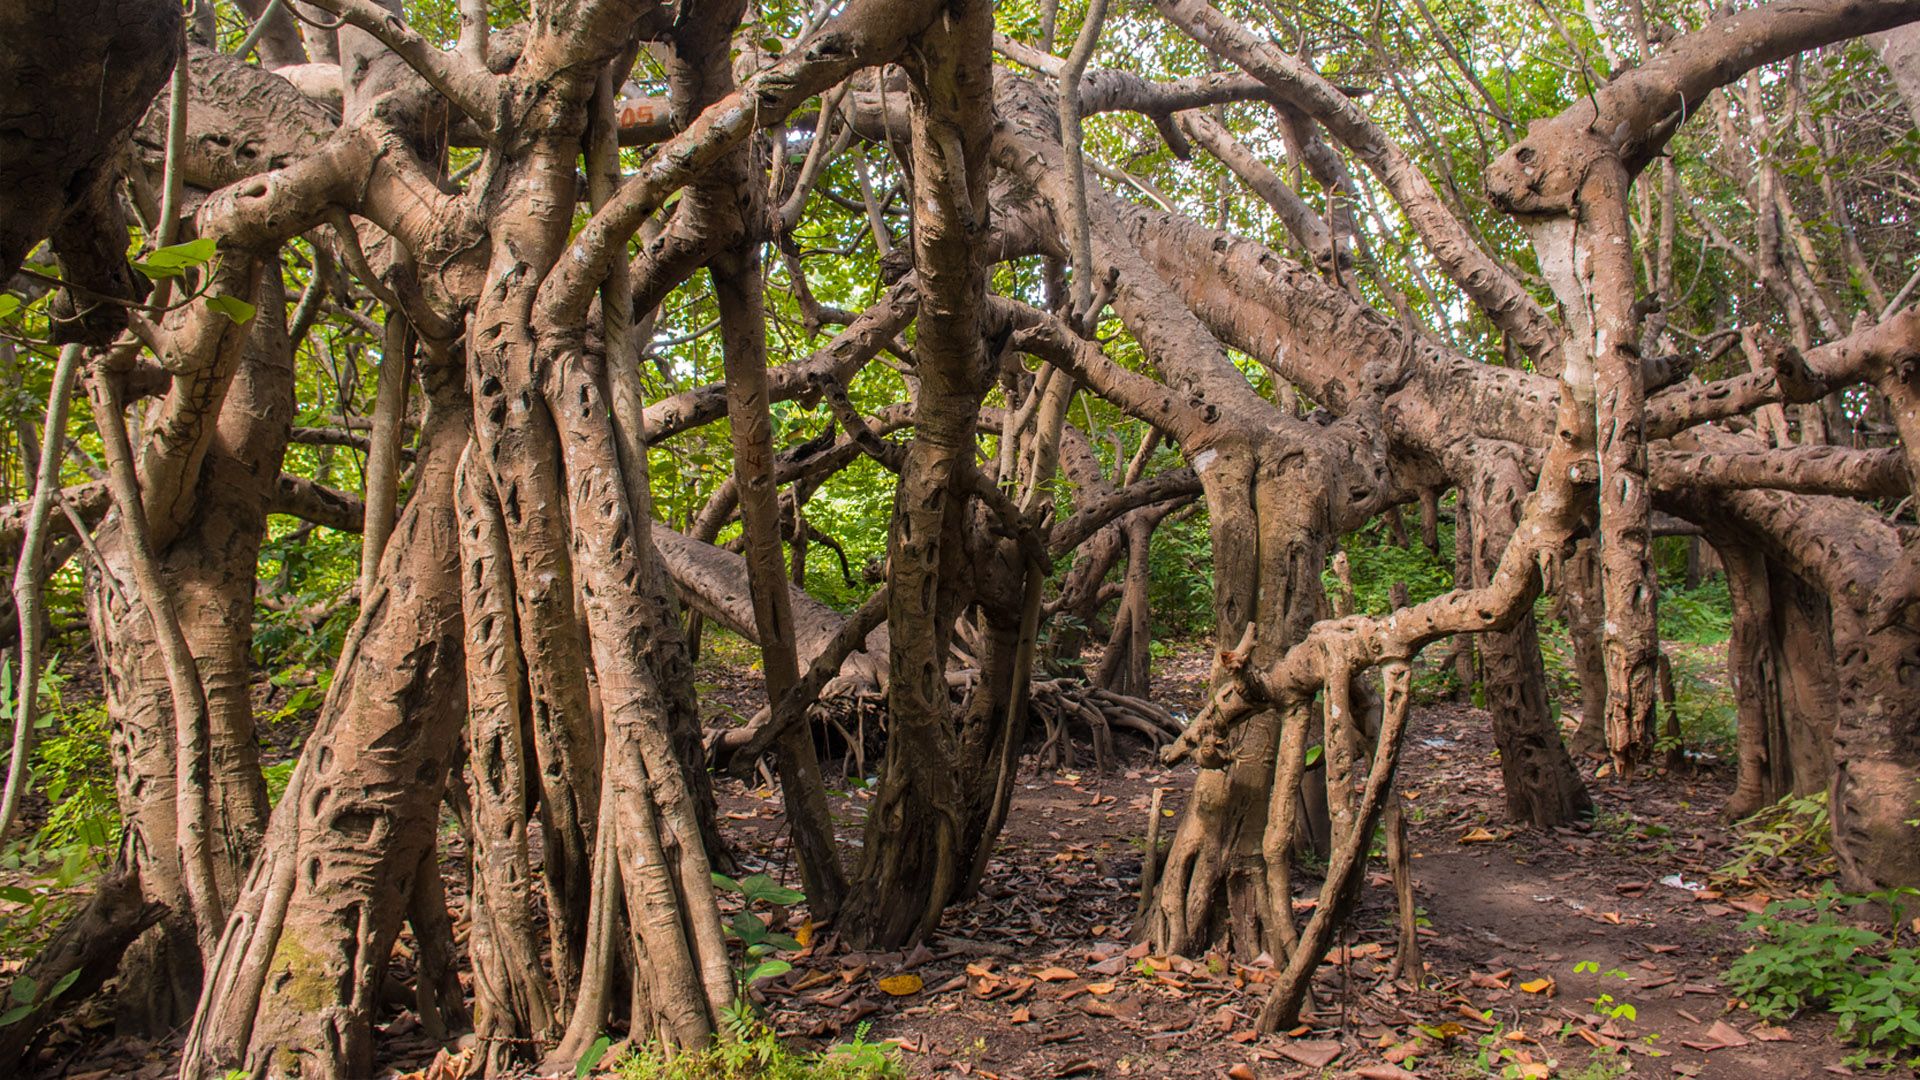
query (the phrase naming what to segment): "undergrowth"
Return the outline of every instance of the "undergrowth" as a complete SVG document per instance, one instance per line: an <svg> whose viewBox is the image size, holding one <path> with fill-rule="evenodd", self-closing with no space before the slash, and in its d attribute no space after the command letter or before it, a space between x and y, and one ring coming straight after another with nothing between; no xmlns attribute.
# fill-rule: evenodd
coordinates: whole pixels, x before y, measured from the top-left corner
<svg viewBox="0 0 1920 1080"><path fill-rule="evenodd" d="M1729 967L1728 988L1762 1019L1785 1019L1807 1011L1824 1010L1836 1018L1836 1034L1860 1049L1847 1060L1850 1066L1889 1061L1920 1068L1920 1014L1912 1005L1920 999L1920 948L1899 947L1900 927L1910 904L1920 892L1897 890L1863 896L1838 893L1829 882L1815 897L1774 902L1745 921L1743 928L1761 939ZM1841 917L1851 908L1883 904L1893 915L1891 935L1857 925Z"/></svg>
<svg viewBox="0 0 1920 1080"><path fill-rule="evenodd" d="M816 1054L797 1053L787 1046L764 1024L756 1021L736 1027L706 1050L667 1057L656 1047L630 1052L615 1067L622 1080L894 1080L906 1075L887 1045L866 1042L867 1025L862 1024L852 1040Z"/></svg>
<svg viewBox="0 0 1920 1080"><path fill-rule="evenodd" d="M1715 882L1749 881L1789 867L1800 875L1817 878L1834 872L1826 791L1803 797L1790 795L1742 820L1736 827L1739 834L1731 859L1713 874Z"/></svg>

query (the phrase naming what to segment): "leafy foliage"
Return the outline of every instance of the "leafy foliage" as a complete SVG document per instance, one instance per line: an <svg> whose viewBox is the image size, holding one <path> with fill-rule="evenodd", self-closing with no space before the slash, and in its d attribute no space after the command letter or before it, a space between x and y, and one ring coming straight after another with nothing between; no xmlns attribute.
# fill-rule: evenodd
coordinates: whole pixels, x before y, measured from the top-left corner
<svg viewBox="0 0 1920 1080"><path fill-rule="evenodd" d="M667 1057L655 1048L631 1052L616 1067L623 1080L894 1080L907 1075L886 1046L866 1042L867 1025L862 1024L851 1042L836 1045L817 1055L797 1054L782 1044L770 1028L756 1021L734 1026L725 1037L706 1050Z"/></svg>
<svg viewBox="0 0 1920 1080"><path fill-rule="evenodd" d="M1911 1006L1920 998L1920 948L1894 948L1886 935L1843 921L1843 910L1878 903L1892 909L1896 934L1913 889L1864 896L1840 894L1828 883L1816 897L1775 902L1747 919L1743 928L1764 938L1731 964L1727 983L1755 1015L1771 1019L1787 1018L1811 1009L1825 1009L1837 1017L1837 1034L1862 1048L1861 1061L1869 1054L1886 1054L1913 1066L1920 1065L1920 1017ZM1813 914L1811 923L1782 916L1804 912Z"/></svg>
<svg viewBox="0 0 1920 1080"><path fill-rule="evenodd" d="M1806 797L1789 796L1739 822L1741 838L1734 848L1733 858L1716 872L1715 879L1733 881L1750 879L1775 860L1795 860L1803 871L1812 874L1830 872L1832 865L1827 792L1822 791Z"/></svg>

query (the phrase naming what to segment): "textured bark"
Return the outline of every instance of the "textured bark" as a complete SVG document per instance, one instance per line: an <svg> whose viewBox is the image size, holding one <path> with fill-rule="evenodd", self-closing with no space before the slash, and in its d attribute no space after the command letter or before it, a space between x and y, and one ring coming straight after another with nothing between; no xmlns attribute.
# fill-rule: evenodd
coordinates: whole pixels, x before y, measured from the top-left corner
<svg viewBox="0 0 1920 1080"><path fill-rule="evenodd" d="M1590 816L1593 804L1572 762L1550 708L1534 616L1527 611L1511 629L1479 635L1483 685L1501 765L1508 819L1542 828L1566 824ZM1474 587L1489 586L1518 524L1530 484L1514 453L1493 452L1481 460L1479 474L1465 492L1474 517Z"/></svg>
<svg viewBox="0 0 1920 1080"><path fill-rule="evenodd" d="M470 429L463 380L443 366L426 372L429 407L416 486L384 558L378 594L369 598L330 688L327 703L270 823L266 840L233 910L183 1055L182 1076L202 1077L238 1067L261 1076L346 1077L369 1075L372 1066L371 1013L423 859L431 855L446 771L456 754L465 707L458 527L452 508L455 474Z"/></svg>
<svg viewBox="0 0 1920 1080"><path fill-rule="evenodd" d="M918 62L909 65L913 172L917 189L913 255L921 286L917 339L916 427L897 486L889 545L889 738L883 782L868 815L866 840L841 922L850 939L879 947L894 947L932 931L944 907L964 885L971 853L964 844L963 773L944 664L959 598L956 593L967 507L960 471L971 465L976 417L991 371L982 324L987 275L977 247L988 226L987 167L993 82L991 59L992 9L984 0L961 0L920 37Z"/></svg>
<svg viewBox="0 0 1920 1080"><path fill-rule="evenodd" d="M126 302L144 299L149 287L126 262L126 228L113 189L130 132L166 82L183 45L181 7L167 0L102 0L80 4L40 0L22 0L0 12L0 124L0 281L9 280L38 242L50 237L66 278L93 292ZM82 340L102 345L127 324L125 308L69 293L55 302L54 340Z"/></svg>
<svg viewBox="0 0 1920 1080"><path fill-rule="evenodd" d="M531 756L523 730L528 697L516 626L511 561L501 512L489 482L468 451L455 481L460 527L468 721L467 768L471 777L471 865L469 950L474 973L475 1031L485 1042L489 1076L531 1057L523 1048L551 1042L555 1022L553 992L545 974L532 915L532 878L527 835Z"/></svg>
<svg viewBox="0 0 1920 1080"><path fill-rule="evenodd" d="M161 567L204 686L209 719L209 771L214 880L222 896L234 897L264 834L268 812L251 702L251 631L258 550L292 418L293 354L279 315L286 305L277 274L269 274L255 299L260 308L237 369L225 384L215 417L201 412L206 444L185 529L160 552ZM135 836L135 862L148 897L167 906L170 914L132 949L125 963L119 1006L123 1023L136 1030L157 1031L178 1027L191 1015L203 960L188 931L185 885L176 852L172 699L155 638L145 620L122 604L132 577L124 536L116 518L98 533L95 546L120 587L105 589L95 573L89 575L89 616L102 656L121 810ZM180 380L190 395L194 380Z"/></svg>

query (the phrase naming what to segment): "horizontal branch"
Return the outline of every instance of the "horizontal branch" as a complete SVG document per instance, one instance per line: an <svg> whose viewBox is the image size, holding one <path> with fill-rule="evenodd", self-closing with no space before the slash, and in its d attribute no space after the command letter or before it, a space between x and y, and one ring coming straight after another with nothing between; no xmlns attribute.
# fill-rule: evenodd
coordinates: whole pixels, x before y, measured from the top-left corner
<svg viewBox="0 0 1920 1080"><path fill-rule="evenodd" d="M112 497L103 479L62 488L61 498L88 527L96 525L112 507ZM23 541L25 525L31 510L31 500L0 506L0 551L7 552L9 558ZM73 535L71 521L64 515L49 516L49 536Z"/></svg>
<svg viewBox="0 0 1920 1080"><path fill-rule="evenodd" d="M342 532L358 533L363 529L364 505L363 500L305 478L283 473L278 479L267 505L268 513L291 516Z"/></svg>
<svg viewBox="0 0 1920 1080"><path fill-rule="evenodd" d="M1654 451L1650 456L1650 478L1656 489L1699 488L1766 488L1810 494L1841 495L1862 498L1900 498L1911 492L1903 456L1898 449L1856 450L1833 446L1817 445L1741 451Z"/></svg>
<svg viewBox="0 0 1920 1080"><path fill-rule="evenodd" d="M1520 282L1482 249L1463 223L1449 210L1412 158L1354 101L1312 69L1262 39L1203 0L1153 0L1162 14L1216 54L1227 58L1266 84L1274 94L1310 115L1365 162L1380 177L1423 242L1452 280L1532 357L1538 362L1559 347L1559 330Z"/></svg>
<svg viewBox="0 0 1920 1080"><path fill-rule="evenodd" d="M894 285L885 296L823 346L801 360L768 369L769 401L809 398L816 390L812 379L822 374L844 385L879 352L890 346L913 318L917 308L918 290L911 274ZM722 382L683 391L660 400L645 408L645 428L648 441L654 443L722 418L727 414L727 388Z"/></svg>
<svg viewBox="0 0 1920 1080"><path fill-rule="evenodd" d="M1200 494L1202 489L1199 477L1192 469L1183 467L1124 487L1089 502L1053 530L1049 540L1050 551L1057 557L1076 548L1106 524L1136 508L1177 499L1189 499Z"/></svg>
<svg viewBox="0 0 1920 1080"><path fill-rule="evenodd" d="M1715 18L1678 39L1644 64L1625 71L1602 88L1582 96L1556 117L1533 122L1526 138L1512 146L1485 171L1488 199L1509 213L1565 214L1592 164L1602 156L1616 156L1635 174L1654 158L1683 120L1698 113L1708 94L1753 69L1823 45L1876 32L1920 19L1920 0L1778 0Z"/></svg>

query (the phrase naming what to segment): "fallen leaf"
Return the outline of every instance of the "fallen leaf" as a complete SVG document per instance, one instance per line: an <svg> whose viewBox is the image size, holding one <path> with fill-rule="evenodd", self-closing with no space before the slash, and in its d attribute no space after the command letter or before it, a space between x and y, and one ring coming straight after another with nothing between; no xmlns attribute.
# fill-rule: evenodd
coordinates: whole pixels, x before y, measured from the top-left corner
<svg viewBox="0 0 1920 1080"><path fill-rule="evenodd" d="M1382 1055L1390 1064L1398 1065L1410 1059L1422 1056L1430 1052L1431 1048L1428 1044L1416 1039L1386 1049Z"/></svg>
<svg viewBox="0 0 1920 1080"><path fill-rule="evenodd" d="M1549 977L1543 977L1538 979L1531 980L1520 984L1520 989L1530 994L1545 994L1551 996L1555 988L1555 981Z"/></svg>
<svg viewBox="0 0 1920 1080"><path fill-rule="evenodd" d="M1232 1080L1256 1080L1256 1074L1250 1066L1244 1063L1238 1063L1227 1069L1227 1076Z"/></svg>
<svg viewBox="0 0 1920 1080"><path fill-rule="evenodd" d="M1114 984L1107 982L1089 983L1085 988L1088 993L1096 995L1102 995L1110 993L1115 989Z"/></svg>
<svg viewBox="0 0 1920 1080"><path fill-rule="evenodd" d="M1744 1034L1724 1021L1716 1020L1706 1033L1706 1037L1728 1047L1735 1047L1747 1045L1751 1042Z"/></svg>
<svg viewBox="0 0 1920 1080"><path fill-rule="evenodd" d="M1010 1022L1014 1024L1023 1024L1028 1023L1031 1019L1031 1015L1029 1009L1025 1006L1020 1006L1014 1010L1010 1017Z"/></svg>
<svg viewBox="0 0 1920 1080"><path fill-rule="evenodd" d="M1078 978L1077 973L1065 968L1057 966L1047 966L1031 973L1034 978L1048 982L1069 980Z"/></svg>
<svg viewBox="0 0 1920 1080"><path fill-rule="evenodd" d="M1765 1024L1761 1024L1752 1029L1751 1034L1757 1039L1768 1042L1794 1041L1792 1034L1783 1027Z"/></svg>
<svg viewBox="0 0 1920 1080"><path fill-rule="evenodd" d="M881 979L878 984L882 990L892 996L906 996L919 992L923 986L922 977L916 974L907 973Z"/></svg>
<svg viewBox="0 0 1920 1080"><path fill-rule="evenodd" d="M1418 1080L1417 1075L1392 1064L1381 1065L1376 1064L1364 1066L1356 1070L1354 1075L1365 1080Z"/></svg>
<svg viewBox="0 0 1920 1080"><path fill-rule="evenodd" d="M1476 843L1491 842L1499 839L1496 835L1483 827L1476 827L1462 835L1459 842L1464 844L1469 843Z"/></svg>
<svg viewBox="0 0 1920 1080"><path fill-rule="evenodd" d="M1233 1042L1239 1044L1243 1044L1251 1042L1258 1038L1258 1033L1251 1029L1248 1029L1231 1033L1228 1038Z"/></svg>
<svg viewBox="0 0 1920 1080"><path fill-rule="evenodd" d="M794 938L803 948L810 944L815 928L815 923L809 918L795 931Z"/></svg>
<svg viewBox="0 0 1920 1080"><path fill-rule="evenodd" d="M1345 1048L1341 1043L1329 1040L1303 1040L1279 1044L1276 1048L1280 1054L1302 1065L1315 1069L1324 1068L1341 1055Z"/></svg>

